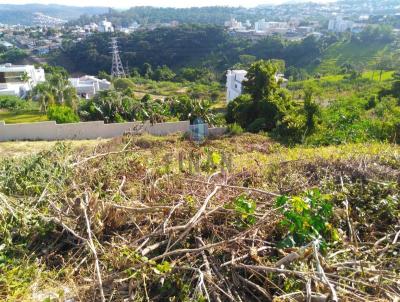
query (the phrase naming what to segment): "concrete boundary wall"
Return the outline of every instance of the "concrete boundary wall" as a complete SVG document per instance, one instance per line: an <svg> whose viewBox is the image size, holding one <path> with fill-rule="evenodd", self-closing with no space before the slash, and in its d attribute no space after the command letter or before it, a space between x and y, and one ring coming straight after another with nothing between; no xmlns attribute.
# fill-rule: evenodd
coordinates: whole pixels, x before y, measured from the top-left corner
<svg viewBox="0 0 400 302"><path fill-rule="evenodd" d="M152 125L148 122L143 123L139 122L116 123L106 124L102 121L85 122L66 124L58 124L53 121L32 123L16 124L6 124L0 120L0 141L14 141L25 140L29 141L42 140L52 141L53 140L81 140L86 139L109 138L120 136L128 132L136 133L141 132L146 132L153 135L166 135L179 132L183 133L189 131L189 121L173 122L161 123Z"/></svg>

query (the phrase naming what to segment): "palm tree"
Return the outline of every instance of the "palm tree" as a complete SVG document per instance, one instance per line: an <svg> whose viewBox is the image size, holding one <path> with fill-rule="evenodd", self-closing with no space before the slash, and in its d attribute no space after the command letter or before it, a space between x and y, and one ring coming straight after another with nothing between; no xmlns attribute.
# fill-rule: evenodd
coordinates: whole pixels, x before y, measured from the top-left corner
<svg viewBox="0 0 400 302"><path fill-rule="evenodd" d="M31 85L31 78L27 72L25 71L20 77L21 81L25 83L28 83L28 85L30 89L32 88Z"/></svg>
<svg viewBox="0 0 400 302"><path fill-rule="evenodd" d="M49 79L48 81L51 87L53 95L57 101L58 104L64 105L64 104L76 109L77 94L76 90L71 84L68 79L61 74L53 74Z"/></svg>
<svg viewBox="0 0 400 302"><path fill-rule="evenodd" d="M52 89L48 82L43 82L45 83L40 83L34 87L34 88L32 92L32 99L38 101L39 103L41 113L42 112L47 112L48 107L51 105L55 103L55 101L54 97L52 93Z"/></svg>

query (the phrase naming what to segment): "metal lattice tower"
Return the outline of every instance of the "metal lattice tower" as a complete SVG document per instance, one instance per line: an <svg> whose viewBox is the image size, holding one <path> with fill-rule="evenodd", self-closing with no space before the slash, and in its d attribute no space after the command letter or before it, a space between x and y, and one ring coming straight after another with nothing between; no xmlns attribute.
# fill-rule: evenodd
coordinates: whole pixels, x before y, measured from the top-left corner
<svg viewBox="0 0 400 302"><path fill-rule="evenodd" d="M119 53L117 38L112 38L111 41L112 64L111 75L113 77L119 78L121 77L125 77L126 75L123 67L122 62L120 58Z"/></svg>

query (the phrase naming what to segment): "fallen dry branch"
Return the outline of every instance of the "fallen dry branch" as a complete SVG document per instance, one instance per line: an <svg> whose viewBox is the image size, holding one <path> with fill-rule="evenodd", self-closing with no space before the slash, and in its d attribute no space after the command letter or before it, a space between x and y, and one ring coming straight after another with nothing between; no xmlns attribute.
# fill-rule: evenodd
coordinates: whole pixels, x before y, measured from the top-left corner
<svg viewBox="0 0 400 302"><path fill-rule="evenodd" d="M168 166L161 160L165 155L164 148L172 152L181 141L176 139L162 143L127 137L117 144L111 143L98 149L95 154L68 157L68 161L59 160L58 175L66 175L65 179L49 177L48 169L55 169L53 161L30 197L27 193L33 187L30 182L19 195L0 194L1 228L9 230L4 241L13 243L22 237L27 243L27 255L34 255L45 268L68 272L53 282L61 288L66 284L71 284L73 301L239 301L395 301L400 295L400 268L398 260L400 233L398 222L398 172L394 161L384 162L377 156L353 156L348 159L325 159L315 155L312 159L286 160L269 158L266 164L257 158L257 169L247 167L223 173L208 166L198 175L188 175ZM284 213L291 205L278 206L279 192L284 192L298 202L305 191L318 189L335 203L331 220L320 222L338 233L335 239L330 233L318 236L314 233L302 241L294 242L292 224L281 224L284 218L302 211ZM46 235L41 237L30 230L40 224ZM298 204L300 209L308 206L307 201ZM0 301L3 288L0 277Z"/></svg>
<svg viewBox="0 0 400 302"><path fill-rule="evenodd" d="M101 302L105 302L106 300L104 293L102 277L101 275L100 260L99 262L97 251L93 241L92 234L90 219L89 219L87 211L87 207L89 204L88 194L85 194L85 205L82 205L82 209L83 211L86 224L88 238L87 241L86 241L93 255L95 263L95 271L99 287Z"/></svg>

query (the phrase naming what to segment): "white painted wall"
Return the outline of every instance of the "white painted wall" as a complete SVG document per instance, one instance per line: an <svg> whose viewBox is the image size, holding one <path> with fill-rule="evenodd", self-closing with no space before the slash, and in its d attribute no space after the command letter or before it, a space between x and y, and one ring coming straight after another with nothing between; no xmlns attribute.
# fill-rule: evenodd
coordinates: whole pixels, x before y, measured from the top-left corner
<svg viewBox="0 0 400 302"><path fill-rule="evenodd" d="M173 122L156 124L152 125L148 122L143 124L139 122L118 123L106 124L102 121L86 122L67 124L57 124L53 121L21 124L6 124L0 120L0 141L10 141L29 140L33 141L38 140L46 140L50 141L55 140L81 140L86 139L109 138L120 136L127 132L135 132L141 124L143 126L142 131L154 135L166 135L179 132L183 133L189 131L189 121Z"/></svg>

